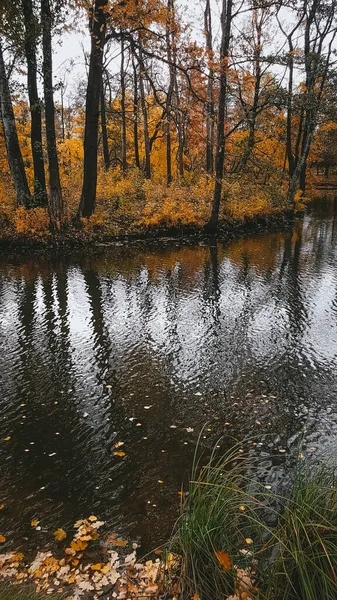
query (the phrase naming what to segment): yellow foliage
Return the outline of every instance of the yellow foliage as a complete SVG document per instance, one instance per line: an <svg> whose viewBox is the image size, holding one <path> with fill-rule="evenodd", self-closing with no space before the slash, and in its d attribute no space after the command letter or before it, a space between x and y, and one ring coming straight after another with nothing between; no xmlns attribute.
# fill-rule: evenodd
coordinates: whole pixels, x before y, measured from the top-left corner
<svg viewBox="0 0 337 600"><path fill-rule="evenodd" d="M48 212L42 208L34 208L27 210L21 207L16 210L14 219L16 232L27 236L38 237L43 237L48 235L49 227L49 219Z"/></svg>

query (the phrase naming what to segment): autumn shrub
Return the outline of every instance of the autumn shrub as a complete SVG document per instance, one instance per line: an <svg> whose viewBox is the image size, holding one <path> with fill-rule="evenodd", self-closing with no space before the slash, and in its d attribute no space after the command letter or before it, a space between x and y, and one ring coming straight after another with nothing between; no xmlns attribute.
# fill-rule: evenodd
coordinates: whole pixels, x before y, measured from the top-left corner
<svg viewBox="0 0 337 600"><path fill-rule="evenodd" d="M49 216L47 210L42 208L33 208L28 210L20 207L16 210L14 220L16 233L27 236L34 237L39 237L39 238L47 236L49 232Z"/></svg>
<svg viewBox="0 0 337 600"><path fill-rule="evenodd" d="M14 218L14 209L10 205L6 204L0 203L0 229L2 237L5 237L13 235L15 231Z"/></svg>

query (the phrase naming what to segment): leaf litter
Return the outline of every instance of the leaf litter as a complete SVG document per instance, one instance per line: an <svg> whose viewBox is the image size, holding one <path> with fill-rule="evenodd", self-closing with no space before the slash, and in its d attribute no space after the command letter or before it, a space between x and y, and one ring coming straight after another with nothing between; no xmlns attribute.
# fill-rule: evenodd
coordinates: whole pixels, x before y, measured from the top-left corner
<svg viewBox="0 0 337 600"><path fill-rule="evenodd" d="M6 581L13 585L34 585L36 593L59 594L66 595L68 600L79 600L83 597L96 599L101 595L108 595L117 600L126 600L136 598L159 598L164 591L164 582L167 582L168 570L172 575L172 569L177 568L179 562L177 557L170 552L163 561L159 558L142 562L137 562L136 550L137 544L132 544L113 533L107 535L104 540L99 542L105 556L98 562L91 562L90 558L93 549L86 555L86 550L90 542L98 541L100 535L98 531L104 524L94 514L85 519L78 520L74 525L75 533L71 542L56 558L51 551L38 551L34 559L29 563L22 552L8 552L0 555L0 581ZM64 541L68 534L60 527L53 534L58 543ZM114 547L126 548L120 554ZM1 535L2 543L7 540ZM129 544L131 552L127 554Z"/></svg>

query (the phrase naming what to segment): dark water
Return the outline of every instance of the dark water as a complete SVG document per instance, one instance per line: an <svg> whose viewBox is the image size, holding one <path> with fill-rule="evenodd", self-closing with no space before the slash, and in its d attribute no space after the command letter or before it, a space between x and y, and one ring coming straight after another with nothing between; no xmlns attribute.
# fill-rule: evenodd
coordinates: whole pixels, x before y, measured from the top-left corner
<svg viewBox="0 0 337 600"><path fill-rule="evenodd" d="M337 436L337 204L322 201L289 231L255 236L219 246L203 244L181 247L173 242L164 248L120 247L107 250L96 256L75 258L1 257L0 276L1 497L0 530L8 539L8 547L44 544L56 527L68 527L78 518L95 514L107 522L107 528L141 539L146 549L167 538L177 513L179 487L189 471L198 434L203 424L208 423L202 437L203 448L210 449L219 437L249 439L244 446L260 458L260 476L268 485L277 486L295 463L301 439L304 457L333 443ZM29 522L34 518L41 520L41 532L33 531ZM116 442L125 442L117 451L125 451L126 457L113 455Z"/></svg>

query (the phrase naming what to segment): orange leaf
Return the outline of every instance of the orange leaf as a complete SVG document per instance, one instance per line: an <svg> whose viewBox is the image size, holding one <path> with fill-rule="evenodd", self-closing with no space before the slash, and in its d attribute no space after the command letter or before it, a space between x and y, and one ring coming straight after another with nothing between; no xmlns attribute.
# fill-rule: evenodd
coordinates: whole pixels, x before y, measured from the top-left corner
<svg viewBox="0 0 337 600"><path fill-rule="evenodd" d="M53 534L57 541L61 541L65 539L67 536L66 532L61 528L60 528L55 531L54 532Z"/></svg>
<svg viewBox="0 0 337 600"><path fill-rule="evenodd" d="M124 547L126 546L128 542L126 540L120 539L114 539L116 540L111 540L110 543L113 546Z"/></svg>
<svg viewBox="0 0 337 600"><path fill-rule="evenodd" d="M6 537L1 534L0 535L0 543L5 543L6 541Z"/></svg>
<svg viewBox="0 0 337 600"><path fill-rule="evenodd" d="M116 456L122 457L126 456L126 453L122 451L117 451L112 453Z"/></svg>
<svg viewBox="0 0 337 600"><path fill-rule="evenodd" d="M72 541L70 545L71 549L75 551L75 552L84 550L87 547L88 543L80 540L76 540L78 541Z"/></svg>
<svg viewBox="0 0 337 600"><path fill-rule="evenodd" d="M102 564L99 563L91 565L91 569L94 571L100 571L101 569L101 565Z"/></svg>
<svg viewBox="0 0 337 600"><path fill-rule="evenodd" d="M228 553L220 552L222 551L218 551L214 553L216 554L215 555L220 564L223 568L223 569L227 571L231 569L232 567L232 562L230 558Z"/></svg>
<svg viewBox="0 0 337 600"><path fill-rule="evenodd" d="M31 521L31 527L37 527L39 523L39 520L35 519Z"/></svg>

